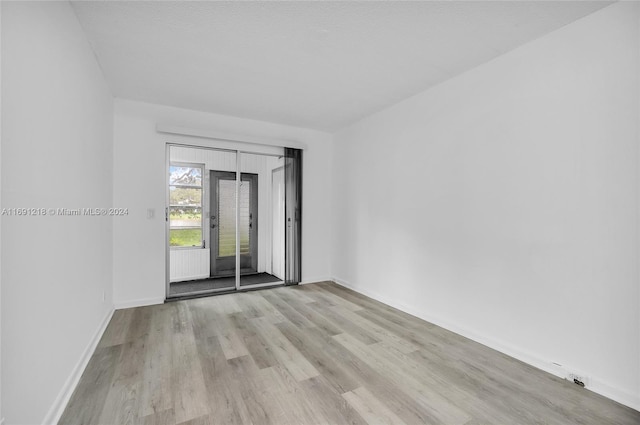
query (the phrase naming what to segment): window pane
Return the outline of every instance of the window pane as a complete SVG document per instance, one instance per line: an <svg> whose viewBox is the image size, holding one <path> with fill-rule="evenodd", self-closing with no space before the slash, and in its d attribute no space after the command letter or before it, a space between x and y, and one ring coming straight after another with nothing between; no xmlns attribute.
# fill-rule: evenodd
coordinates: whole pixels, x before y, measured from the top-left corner
<svg viewBox="0 0 640 425"><path fill-rule="evenodd" d="M170 228L198 227L202 227L202 211L201 207L179 206L170 206Z"/></svg>
<svg viewBox="0 0 640 425"><path fill-rule="evenodd" d="M198 246L202 246L202 228L197 228L175 229L171 228L170 231L170 246L181 246L185 247Z"/></svg>
<svg viewBox="0 0 640 425"><path fill-rule="evenodd" d="M236 182L233 180L221 180L219 181L218 204L219 232L218 257L235 256L235 190Z"/></svg>
<svg viewBox="0 0 640 425"><path fill-rule="evenodd" d="M240 238L240 255L249 254L250 244L250 224L251 220L250 213L251 186L248 181L241 181L240 188L240 224L239 228Z"/></svg>
<svg viewBox="0 0 640 425"><path fill-rule="evenodd" d="M219 257L235 255L235 210L234 206L235 202L235 188L236 182L232 180L219 180L219 191L218 214L220 226L219 231ZM249 182L242 181L240 187L240 255L249 254L250 250L250 224L252 221L250 214L250 205L251 187Z"/></svg>
<svg viewBox="0 0 640 425"><path fill-rule="evenodd" d="M169 194L169 202L171 206L195 206L200 207L202 202L202 189L196 188L177 187L171 186Z"/></svg>
<svg viewBox="0 0 640 425"><path fill-rule="evenodd" d="M169 185L181 185L198 186L202 186L202 169L198 167L198 168L178 166L170 166L170 174Z"/></svg>

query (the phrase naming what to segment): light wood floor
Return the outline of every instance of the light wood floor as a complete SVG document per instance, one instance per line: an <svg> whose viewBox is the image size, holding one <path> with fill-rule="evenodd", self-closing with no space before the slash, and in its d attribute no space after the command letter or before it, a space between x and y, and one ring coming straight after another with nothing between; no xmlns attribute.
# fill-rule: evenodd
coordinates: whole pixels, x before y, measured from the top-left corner
<svg viewBox="0 0 640 425"><path fill-rule="evenodd" d="M336 285L323 283L183 301L155 306L116 311L104 335L62 417L60 424L311 424L539 424L640 424L639 413L469 340Z"/></svg>

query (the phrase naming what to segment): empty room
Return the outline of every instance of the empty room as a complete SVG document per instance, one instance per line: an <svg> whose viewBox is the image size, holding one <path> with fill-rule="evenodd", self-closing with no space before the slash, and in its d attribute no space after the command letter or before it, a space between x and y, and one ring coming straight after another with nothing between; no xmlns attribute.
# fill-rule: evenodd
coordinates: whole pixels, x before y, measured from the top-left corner
<svg viewBox="0 0 640 425"><path fill-rule="evenodd" d="M475 425L546 424L640 425L640 2L620 1L53 1L0 1L0 425L411 424Z"/></svg>

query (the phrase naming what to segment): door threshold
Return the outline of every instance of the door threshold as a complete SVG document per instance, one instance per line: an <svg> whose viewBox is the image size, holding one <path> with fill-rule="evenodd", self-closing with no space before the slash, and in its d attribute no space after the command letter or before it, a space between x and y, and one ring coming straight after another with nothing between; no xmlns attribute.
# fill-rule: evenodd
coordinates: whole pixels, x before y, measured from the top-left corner
<svg viewBox="0 0 640 425"><path fill-rule="evenodd" d="M283 282L282 283L270 284L262 284L246 286L236 290L235 288L229 289L210 290L194 292L186 294L167 297L164 303L173 302L208 297L212 296L225 295L235 293L256 291L260 290L286 286Z"/></svg>
<svg viewBox="0 0 640 425"><path fill-rule="evenodd" d="M235 277L235 274L230 274L228 275L222 275L210 276L204 279L223 279L233 277ZM260 274L266 272L262 272L254 271L253 270L249 272L243 271L240 272L240 277L249 276Z"/></svg>

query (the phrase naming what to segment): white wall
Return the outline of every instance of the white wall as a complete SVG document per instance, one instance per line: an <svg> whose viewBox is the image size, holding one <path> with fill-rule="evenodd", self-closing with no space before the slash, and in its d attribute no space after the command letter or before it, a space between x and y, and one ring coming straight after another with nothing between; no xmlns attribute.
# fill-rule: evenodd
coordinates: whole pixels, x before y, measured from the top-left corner
<svg viewBox="0 0 640 425"><path fill-rule="evenodd" d="M161 302L165 296L165 225L164 218L165 196L165 143L176 142L213 146L230 147L229 143L191 137L163 134L156 131L156 124L172 125L238 135L238 139L259 137L277 140L296 140L305 145L303 185L304 194L303 249L303 281L325 280L330 276L329 260L330 226L330 169L332 138L327 133L256 121L125 100L116 99L115 106L114 146L114 206L130 208L130 215L114 221L114 296L118 307ZM156 219L146 219L147 208L155 208Z"/></svg>
<svg viewBox="0 0 640 425"><path fill-rule="evenodd" d="M640 291L638 283L638 207L639 27L638 4L621 3L613 5L442 84L369 117L336 135L334 162L334 226L332 273L342 283L558 374L551 361L592 376L591 389L640 409Z"/></svg>
<svg viewBox="0 0 640 425"><path fill-rule="evenodd" d="M37 208L53 208L110 207L112 198L112 161L113 101L91 49L72 9L67 2L23 3L2 2L2 203L4 208L32 207ZM3 411L7 424L35 424L54 417L56 409L65 403L62 399L79 371L86 352L112 309L112 265L111 218L105 217L4 216L2 220L2 377Z"/></svg>

